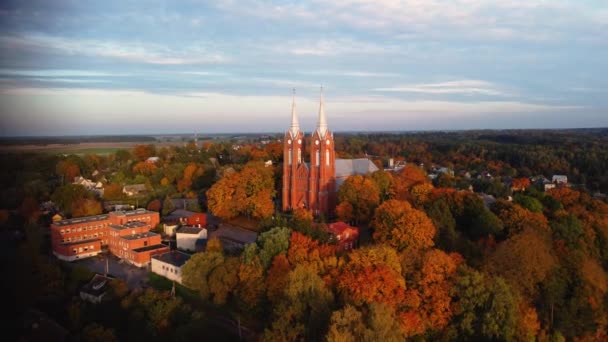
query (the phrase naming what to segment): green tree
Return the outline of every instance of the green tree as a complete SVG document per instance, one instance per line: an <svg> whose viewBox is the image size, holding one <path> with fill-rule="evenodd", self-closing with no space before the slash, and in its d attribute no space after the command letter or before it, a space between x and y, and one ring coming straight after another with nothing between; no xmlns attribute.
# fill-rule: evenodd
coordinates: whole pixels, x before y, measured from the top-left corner
<svg viewBox="0 0 608 342"><path fill-rule="evenodd" d="M176 209L175 206L169 197L165 197L165 198L163 202L162 209L162 215L164 216L168 215Z"/></svg>

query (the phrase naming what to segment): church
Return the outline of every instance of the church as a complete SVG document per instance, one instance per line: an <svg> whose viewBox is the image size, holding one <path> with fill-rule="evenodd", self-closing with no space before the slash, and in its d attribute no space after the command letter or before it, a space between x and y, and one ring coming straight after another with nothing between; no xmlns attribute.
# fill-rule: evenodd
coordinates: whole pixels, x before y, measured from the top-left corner
<svg viewBox="0 0 608 342"><path fill-rule="evenodd" d="M292 101L291 124L285 135L284 143L282 206L283 211L303 208L312 211L315 216L322 214L326 216L333 215L337 202L337 193L341 184L351 175L363 175L379 170L368 158L352 159L336 159L333 133L328 128L324 105L323 95L321 93L317 125L316 129L308 139L300 129L296 110L295 95ZM306 144L310 145L310 155L306 163Z"/></svg>

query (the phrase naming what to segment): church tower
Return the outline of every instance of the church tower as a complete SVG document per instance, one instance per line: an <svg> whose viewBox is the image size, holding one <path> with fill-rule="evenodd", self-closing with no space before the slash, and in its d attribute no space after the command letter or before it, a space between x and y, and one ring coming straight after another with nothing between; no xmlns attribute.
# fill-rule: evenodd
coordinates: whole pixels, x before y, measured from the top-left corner
<svg viewBox="0 0 608 342"><path fill-rule="evenodd" d="M312 136L311 142L311 157L309 177L309 207L315 215L323 214L328 215L335 208L336 202L335 163L335 155L333 133L328 129L324 106L323 94L321 90L318 119L317 127Z"/></svg>
<svg viewBox="0 0 608 342"><path fill-rule="evenodd" d="M295 89L292 104L292 114L290 127L285 134L284 141L283 183L282 204L283 211L298 208L308 208L307 198L308 186L308 172L307 167L304 161L305 147L304 134L300 129L296 111L295 96Z"/></svg>

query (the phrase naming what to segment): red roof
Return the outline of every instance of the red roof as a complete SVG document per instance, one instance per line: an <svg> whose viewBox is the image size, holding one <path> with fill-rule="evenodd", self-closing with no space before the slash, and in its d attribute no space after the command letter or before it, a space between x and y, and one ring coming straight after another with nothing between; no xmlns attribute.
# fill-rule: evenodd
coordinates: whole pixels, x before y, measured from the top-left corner
<svg viewBox="0 0 608 342"><path fill-rule="evenodd" d="M336 235L340 235L349 229L352 230L356 231L358 234L358 228L351 226L344 222L334 222L336 223L332 223L327 226L327 231L331 233Z"/></svg>

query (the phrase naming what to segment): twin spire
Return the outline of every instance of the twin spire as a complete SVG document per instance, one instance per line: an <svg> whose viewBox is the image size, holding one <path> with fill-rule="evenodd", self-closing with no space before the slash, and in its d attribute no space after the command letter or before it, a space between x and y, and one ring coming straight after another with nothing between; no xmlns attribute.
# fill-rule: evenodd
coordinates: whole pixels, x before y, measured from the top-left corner
<svg viewBox="0 0 608 342"><path fill-rule="evenodd" d="M328 130L326 117L324 107L323 92L323 88L321 87L319 114L317 126L317 131L322 139ZM290 129L291 134L295 137L300 130L299 123L297 116L295 100L295 89L293 89L292 110L292 117Z"/></svg>

